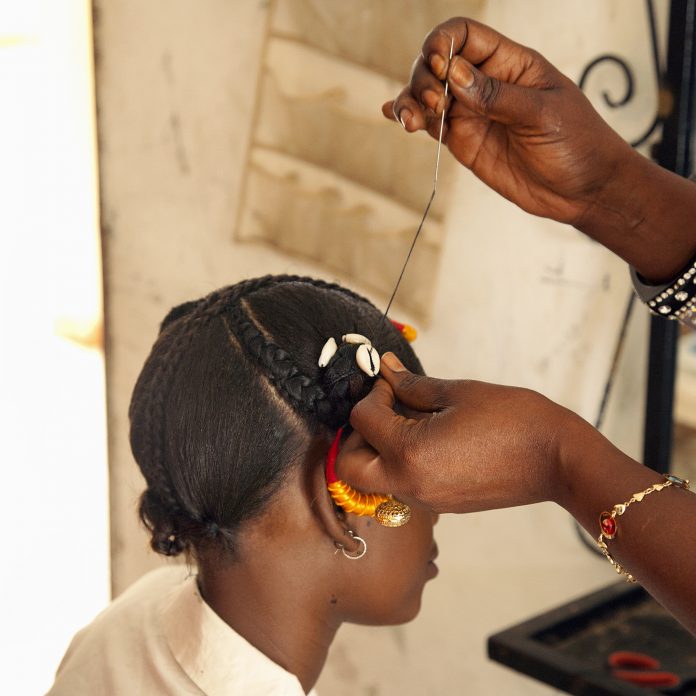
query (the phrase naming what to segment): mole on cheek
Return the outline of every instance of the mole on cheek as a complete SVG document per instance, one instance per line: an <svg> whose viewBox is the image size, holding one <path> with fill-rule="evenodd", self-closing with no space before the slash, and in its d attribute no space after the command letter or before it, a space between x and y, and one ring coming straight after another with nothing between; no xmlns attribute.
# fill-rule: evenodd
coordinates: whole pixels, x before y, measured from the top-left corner
<svg viewBox="0 0 696 696"><path fill-rule="evenodd" d="M330 599L330 603L333 605L336 605L338 600L336 599L338 598L334 595L332 595Z"/></svg>

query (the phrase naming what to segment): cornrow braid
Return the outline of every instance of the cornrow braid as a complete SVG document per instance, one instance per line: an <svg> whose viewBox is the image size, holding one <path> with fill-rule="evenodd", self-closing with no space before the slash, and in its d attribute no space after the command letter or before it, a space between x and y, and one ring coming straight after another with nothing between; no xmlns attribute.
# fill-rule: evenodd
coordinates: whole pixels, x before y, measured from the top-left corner
<svg viewBox="0 0 696 696"><path fill-rule="evenodd" d="M321 387L309 377L301 373L289 354L272 341L266 339L249 317L245 313L240 303L229 310L226 315L228 326L248 353L255 359L276 389L290 404L294 409L310 414L319 414L320 405L326 401L326 395Z"/></svg>
<svg viewBox="0 0 696 696"><path fill-rule="evenodd" d="M144 440L143 456L138 460L149 487L142 496L140 506L140 517L153 533L151 544L155 551L169 555L175 555L187 547L182 538L181 523L192 516L185 510L179 495L175 492L164 462L165 433L167 424L165 405L168 394L167 386L171 376L177 369L188 342L193 339L194 331L192 325L188 325L181 335L172 335L166 343L165 350L154 359L147 384L137 384L135 393L143 392L145 396L142 401L134 398L131 404L130 414L131 422L139 422ZM132 443L136 428L132 426ZM147 377L145 370L141 375L141 379Z"/></svg>
<svg viewBox="0 0 696 696"><path fill-rule="evenodd" d="M361 303L372 305L366 298L337 284L298 275L269 276L243 282L236 286L237 292L229 295L222 293L210 298L209 311L213 313L225 313L228 327L250 355L255 359L277 391L296 410L315 417L323 424L335 429L346 423L352 402L343 407L332 404L325 391L317 381L301 372L288 352L266 337L244 310L242 303L244 299L265 288L292 283L306 284L318 289L334 292ZM344 402L349 393L345 378L336 378L334 374L330 374L330 386ZM347 351L352 354L349 359L351 365L355 364L354 358L357 347L352 347ZM359 389L360 398L366 394L365 390Z"/></svg>
<svg viewBox="0 0 696 696"><path fill-rule="evenodd" d="M288 275L284 276L266 276L245 286L234 304L227 311L228 327L250 355L254 358L281 396L287 400L294 410L313 416L321 423L335 430L345 424L352 406L369 391L372 381L349 368L356 366L355 355L358 346L345 346L333 359L333 369L325 371L321 383L316 379L302 373L288 352L266 337L244 309L243 300L266 287L294 283L304 284L323 291L335 292L354 301L372 307L371 303L364 297L337 284L305 277ZM353 385L351 390L350 378L351 373Z"/></svg>

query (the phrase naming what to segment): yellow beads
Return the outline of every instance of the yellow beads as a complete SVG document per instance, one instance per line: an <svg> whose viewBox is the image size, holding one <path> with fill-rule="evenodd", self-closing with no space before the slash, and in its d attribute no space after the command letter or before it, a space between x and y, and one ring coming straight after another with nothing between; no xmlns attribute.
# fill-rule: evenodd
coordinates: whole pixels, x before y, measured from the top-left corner
<svg viewBox="0 0 696 696"><path fill-rule="evenodd" d="M390 500L388 496L377 494L367 494L361 493L353 488L345 482L341 481L336 481L327 485L333 501L346 511L361 516L374 516L377 507L381 504Z"/></svg>
<svg viewBox="0 0 696 696"><path fill-rule="evenodd" d="M409 343L415 341L417 337L417 333L416 329L412 326L407 324L404 324L401 332L403 336Z"/></svg>

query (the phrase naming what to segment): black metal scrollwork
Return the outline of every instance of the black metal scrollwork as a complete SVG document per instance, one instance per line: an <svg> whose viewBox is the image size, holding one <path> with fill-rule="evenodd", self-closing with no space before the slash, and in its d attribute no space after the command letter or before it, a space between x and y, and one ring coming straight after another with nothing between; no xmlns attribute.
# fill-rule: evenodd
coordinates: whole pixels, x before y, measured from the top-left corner
<svg viewBox="0 0 696 696"><path fill-rule="evenodd" d="M626 87L624 94L621 98L614 98L607 89L602 91L602 97L607 105L612 108L619 108L630 102L634 95L635 78L629 64L621 57L614 54L604 54L592 60L584 69L578 82L578 86L584 91L589 75L600 65L612 64L620 68L624 78ZM663 75L659 60L655 14L652 0L646 0L647 13L649 22L653 59L658 92L662 89ZM647 141L661 122L663 117L658 109L650 126L640 137L630 142L632 147L638 147Z"/></svg>

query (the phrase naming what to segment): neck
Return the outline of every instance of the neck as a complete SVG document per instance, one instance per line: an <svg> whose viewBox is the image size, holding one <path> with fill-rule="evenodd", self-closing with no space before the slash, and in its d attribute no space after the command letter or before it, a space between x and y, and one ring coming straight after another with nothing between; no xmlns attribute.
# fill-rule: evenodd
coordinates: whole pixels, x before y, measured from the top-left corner
<svg viewBox="0 0 696 696"><path fill-rule="evenodd" d="M341 622L329 589L320 582L306 577L307 559L295 557L286 558L283 566L286 570L282 575L272 572L267 563L252 557L223 567L209 563L201 563L199 582L202 596L212 609L230 626L250 643L273 661L297 677L306 693L314 686L325 663L330 645Z"/></svg>

